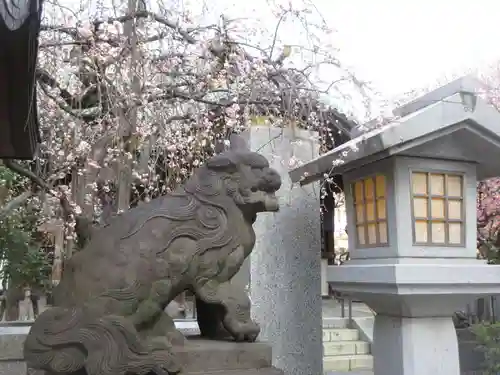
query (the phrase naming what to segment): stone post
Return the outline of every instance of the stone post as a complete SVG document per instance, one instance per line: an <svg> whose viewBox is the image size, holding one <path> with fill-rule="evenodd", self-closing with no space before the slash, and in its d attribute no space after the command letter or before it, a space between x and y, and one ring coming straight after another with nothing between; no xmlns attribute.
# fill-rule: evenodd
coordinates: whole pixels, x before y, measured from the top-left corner
<svg viewBox="0 0 500 375"><path fill-rule="evenodd" d="M24 298L19 303L19 320L26 321L26 320L30 321L35 319L34 311L32 302L31 297L31 289L29 288L24 288Z"/></svg>
<svg viewBox="0 0 500 375"><path fill-rule="evenodd" d="M51 277L51 281L54 286L58 284L61 278L62 272L63 261L64 253L64 232L63 221L59 219L44 223L37 228L41 231L49 233L53 236L54 254L54 259L52 269Z"/></svg>
<svg viewBox="0 0 500 375"><path fill-rule="evenodd" d="M293 165L294 160L308 161L318 155L318 143L312 140L314 133L292 129L260 127L251 127L250 136L251 149L264 155L281 175L283 182L282 187L278 193L281 203L280 212L260 214L254 226L257 238L255 247L250 259L250 268L252 311L252 316L261 326L260 339L272 344L273 365L290 375L323 375L322 360L323 356L322 337L321 264L320 246L321 242L320 207L320 193L318 184L312 184L302 188L298 186L292 187L288 172Z"/></svg>

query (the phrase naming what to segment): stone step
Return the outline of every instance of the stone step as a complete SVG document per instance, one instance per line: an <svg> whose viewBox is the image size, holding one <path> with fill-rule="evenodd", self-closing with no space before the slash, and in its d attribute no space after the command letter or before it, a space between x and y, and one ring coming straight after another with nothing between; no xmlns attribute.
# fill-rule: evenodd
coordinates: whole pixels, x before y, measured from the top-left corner
<svg viewBox="0 0 500 375"><path fill-rule="evenodd" d="M267 368L256 369L236 370L220 371L208 372L204 371L200 372L190 372L185 375L282 375L284 374L282 370L277 369L273 367L269 367Z"/></svg>
<svg viewBox="0 0 500 375"><path fill-rule="evenodd" d="M324 317L322 321L322 324L324 329L329 328L339 328L337 329L344 328L349 328L349 320L348 318L328 317Z"/></svg>
<svg viewBox="0 0 500 375"><path fill-rule="evenodd" d="M342 328L343 329L335 328L328 328L323 330L323 342L344 341L359 341L359 334L358 330L354 329Z"/></svg>
<svg viewBox="0 0 500 375"><path fill-rule="evenodd" d="M323 343L324 352L324 356L338 356L345 355L366 354L370 354L370 345L368 342L360 341L332 341Z"/></svg>
<svg viewBox="0 0 500 375"><path fill-rule="evenodd" d="M373 369L373 355L364 355L353 355L331 356L324 358L323 363L324 371L349 371L367 369Z"/></svg>

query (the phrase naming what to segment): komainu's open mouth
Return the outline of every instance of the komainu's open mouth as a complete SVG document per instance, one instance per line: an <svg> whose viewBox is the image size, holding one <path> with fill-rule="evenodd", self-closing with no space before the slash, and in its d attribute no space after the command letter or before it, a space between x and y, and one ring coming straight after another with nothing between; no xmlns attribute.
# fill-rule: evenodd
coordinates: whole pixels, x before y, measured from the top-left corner
<svg viewBox="0 0 500 375"><path fill-rule="evenodd" d="M274 212L279 211L279 200L276 196L275 193L266 193L264 202L265 210L270 212Z"/></svg>

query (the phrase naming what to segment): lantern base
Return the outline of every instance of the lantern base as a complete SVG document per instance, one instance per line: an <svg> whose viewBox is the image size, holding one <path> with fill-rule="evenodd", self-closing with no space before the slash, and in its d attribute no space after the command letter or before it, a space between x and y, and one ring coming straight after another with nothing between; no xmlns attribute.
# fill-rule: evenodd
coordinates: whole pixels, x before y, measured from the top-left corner
<svg viewBox="0 0 500 375"><path fill-rule="evenodd" d="M444 317L432 318L408 318L377 315L375 319L374 332L374 340L372 346L372 353L374 357L374 375L417 375L422 374L445 375L460 375L459 355L457 337L452 319Z"/></svg>
<svg viewBox="0 0 500 375"><path fill-rule="evenodd" d="M413 317L449 317L456 311L465 309L466 304L484 295L497 294L500 286L500 265L487 265L484 261L472 260L466 262L453 264L440 263L392 264L360 264L350 265L350 261L340 267L336 266L328 266L327 279L332 288L339 291L350 295L363 301L378 313L392 316Z"/></svg>
<svg viewBox="0 0 500 375"><path fill-rule="evenodd" d="M464 309L468 303L483 295L497 294L500 286L500 266L488 265L484 261L471 260L453 264L439 263L370 264L348 263L340 267L329 267L327 278L333 288L362 301L376 312L373 339L374 375L418 375L422 374L445 375L460 375L457 337L452 318L453 313Z"/></svg>

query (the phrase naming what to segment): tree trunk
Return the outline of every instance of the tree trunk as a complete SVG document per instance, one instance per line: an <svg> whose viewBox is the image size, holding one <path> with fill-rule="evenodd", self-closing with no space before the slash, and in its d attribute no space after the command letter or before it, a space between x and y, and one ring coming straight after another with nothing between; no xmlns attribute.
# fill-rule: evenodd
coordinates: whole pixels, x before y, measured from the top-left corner
<svg viewBox="0 0 500 375"><path fill-rule="evenodd" d="M0 321L3 321L4 319L4 315L6 308L6 300L4 296L2 296L4 295L0 296Z"/></svg>
<svg viewBox="0 0 500 375"><path fill-rule="evenodd" d="M118 168L118 198L117 211L121 212L129 209L130 202L133 162L137 143L134 138L137 124L137 107L132 107L128 112L123 114L127 118L123 120L124 126L124 132L122 136L123 142L123 159ZM134 18L124 23L124 32L131 49L131 56L129 73L132 84L132 91L137 100L140 97L141 91L140 79L138 74L140 55L137 45L138 41L137 32L137 24L142 22ZM130 14L142 9L137 9L143 7L143 1L138 8L138 0L128 0L128 13Z"/></svg>
<svg viewBox="0 0 500 375"><path fill-rule="evenodd" d="M6 292L5 296L6 300L5 307L5 321L14 321L19 320L19 302L21 299L23 293L21 287L9 287Z"/></svg>

